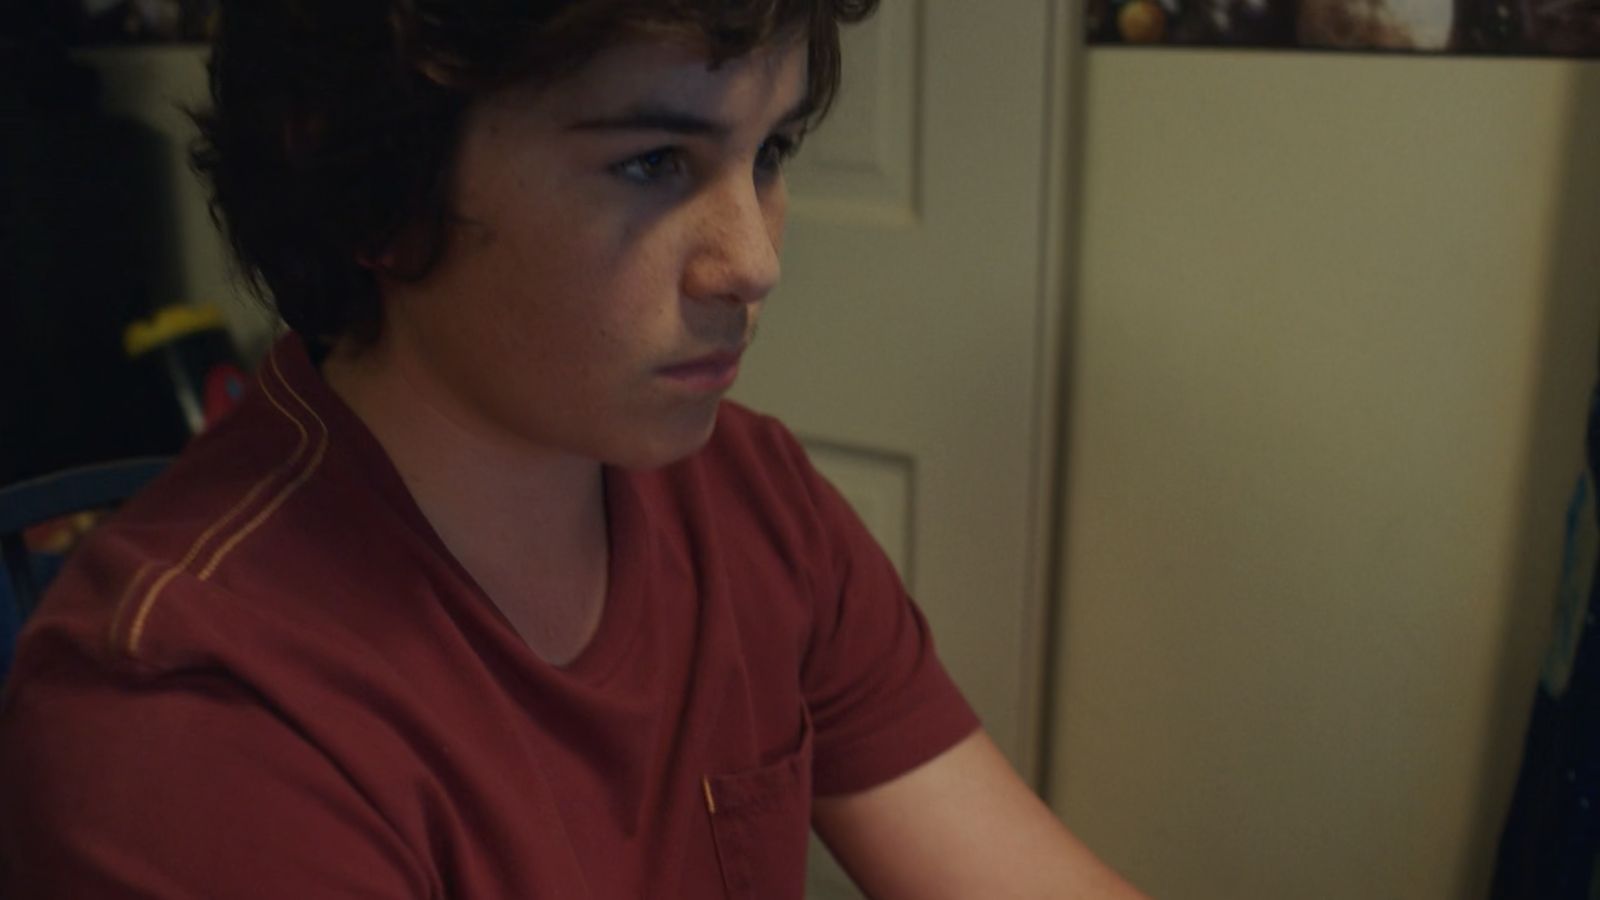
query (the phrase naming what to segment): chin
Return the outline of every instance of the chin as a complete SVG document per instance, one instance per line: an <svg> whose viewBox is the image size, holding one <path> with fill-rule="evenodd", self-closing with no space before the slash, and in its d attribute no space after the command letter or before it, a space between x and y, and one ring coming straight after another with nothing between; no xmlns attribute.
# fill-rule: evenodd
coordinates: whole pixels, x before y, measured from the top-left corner
<svg viewBox="0 0 1600 900"><path fill-rule="evenodd" d="M660 468L680 461L701 449L710 438L715 428L719 404L712 404L707 409L681 413L657 423L645 433L637 433L620 452L608 455L607 462L622 468L638 470Z"/></svg>

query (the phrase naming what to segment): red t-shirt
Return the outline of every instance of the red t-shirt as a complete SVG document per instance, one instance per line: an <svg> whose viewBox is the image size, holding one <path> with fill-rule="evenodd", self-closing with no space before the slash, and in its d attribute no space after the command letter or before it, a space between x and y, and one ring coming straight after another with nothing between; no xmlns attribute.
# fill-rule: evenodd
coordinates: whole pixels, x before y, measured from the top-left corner
<svg viewBox="0 0 1600 900"><path fill-rule="evenodd" d="M276 346L242 406L194 444L167 474L93 535L74 556L25 633L0 708L0 894L7 897L340 898L800 898L812 796L859 790L885 781L933 757L977 728L976 719L936 660L926 624L864 528L776 421L726 403L710 444L685 461L654 472L605 472L612 563L607 603L594 642L562 669L539 660L439 541L372 435L327 387L293 337Z"/></svg>

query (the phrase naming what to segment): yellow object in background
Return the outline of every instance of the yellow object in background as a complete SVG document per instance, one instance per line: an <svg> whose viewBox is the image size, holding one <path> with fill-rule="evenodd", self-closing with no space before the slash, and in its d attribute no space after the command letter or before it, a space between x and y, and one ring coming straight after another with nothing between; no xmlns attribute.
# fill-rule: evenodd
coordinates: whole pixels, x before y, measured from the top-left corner
<svg viewBox="0 0 1600 900"><path fill-rule="evenodd" d="M149 366L143 360L151 360L162 368L189 434L197 434L236 404L244 389L246 377L239 365L227 331L222 311L214 305L180 305L162 308L149 318L133 322L124 330L124 348L128 358Z"/></svg>
<svg viewBox="0 0 1600 900"><path fill-rule="evenodd" d="M223 313L217 306L207 305L174 305L163 308L152 317L131 323L124 331L124 348L129 358L137 358L158 347L171 343L176 340L202 331L225 328Z"/></svg>

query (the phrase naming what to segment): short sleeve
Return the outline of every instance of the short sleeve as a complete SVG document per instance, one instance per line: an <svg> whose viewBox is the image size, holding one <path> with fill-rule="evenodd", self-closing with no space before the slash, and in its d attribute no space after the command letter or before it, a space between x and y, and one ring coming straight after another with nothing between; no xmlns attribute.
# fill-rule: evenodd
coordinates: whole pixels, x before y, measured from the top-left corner
<svg viewBox="0 0 1600 900"><path fill-rule="evenodd" d="M796 442L793 449L813 503L826 558L818 568L813 624L801 683L815 728L814 791L819 795L850 793L876 786L927 762L977 729L980 722L939 660L927 620L907 593L892 564L848 503L810 464Z"/></svg>
<svg viewBox="0 0 1600 900"><path fill-rule="evenodd" d="M39 676L7 696L0 710L0 897L262 898L423 898L432 894L428 876L392 830L324 755L273 714L262 700L223 677L201 674L166 675L130 687L101 674L59 669Z"/></svg>

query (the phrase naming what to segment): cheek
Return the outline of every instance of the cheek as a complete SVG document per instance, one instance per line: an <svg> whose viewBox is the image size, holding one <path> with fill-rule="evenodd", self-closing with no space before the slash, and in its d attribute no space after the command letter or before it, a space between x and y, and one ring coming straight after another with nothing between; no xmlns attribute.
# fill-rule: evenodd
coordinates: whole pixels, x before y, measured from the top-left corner
<svg viewBox="0 0 1600 900"><path fill-rule="evenodd" d="M483 315L476 317L477 338L503 360L520 360L523 368L550 378L592 372L619 361L660 350L662 344L676 344L683 261L692 237L683 218L671 215L627 217L596 208L591 199L557 195L501 219L471 265L476 297L464 302L479 304ZM782 213L768 217L769 227L782 228Z"/></svg>
<svg viewBox="0 0 1600 900"><path fill-rule="evenodd" d="M595 252L594 242L580 232L581 224L540 223L523 223L513 231L515 237L503 241L497 250L491 289L497 301L499 323L520 338L538 340L537 335L527 333L541 325L559 330L567 322L580 319L596 292L602 290L608 267L606 258Z"/></svg>
<svg viewBox="0 0 1600 900"><path fill-rule="evenodd" d="M660 294L658 286L652 293L653 278L641 270L641 260L635 257L615 259L594 243L568 237L521 253L502 274L488 325L495 333L483 336L522 367L550 380L592 374L629 355L629 348L644 339L651 316L647 304Z"/></svg>

